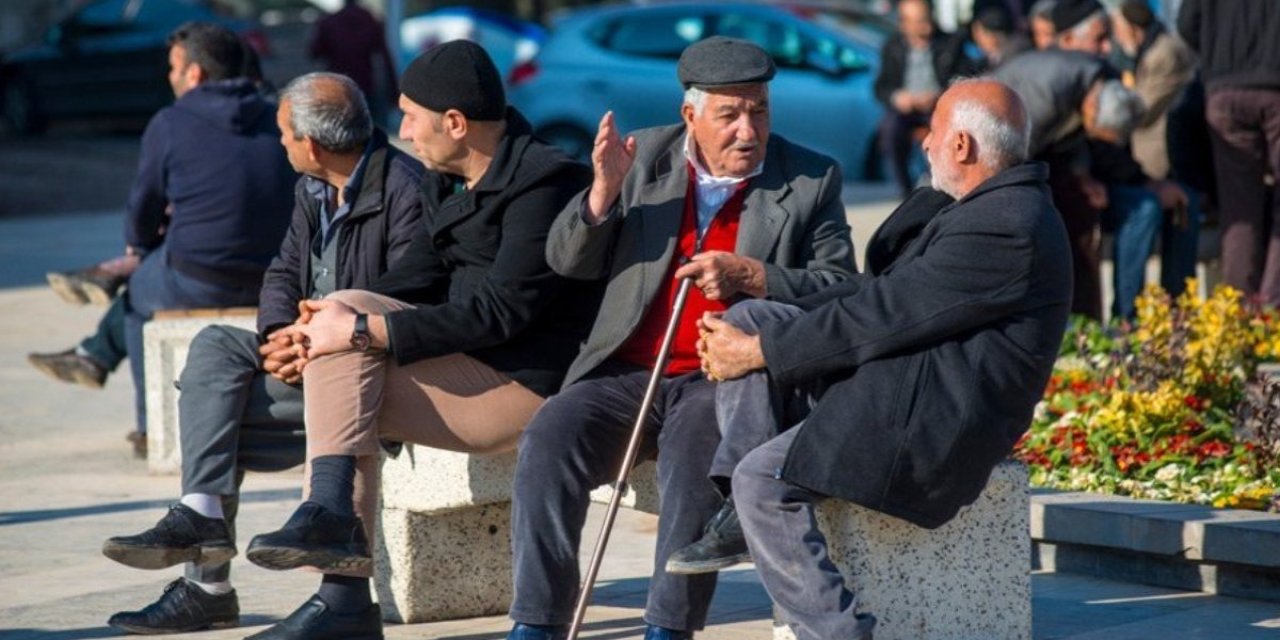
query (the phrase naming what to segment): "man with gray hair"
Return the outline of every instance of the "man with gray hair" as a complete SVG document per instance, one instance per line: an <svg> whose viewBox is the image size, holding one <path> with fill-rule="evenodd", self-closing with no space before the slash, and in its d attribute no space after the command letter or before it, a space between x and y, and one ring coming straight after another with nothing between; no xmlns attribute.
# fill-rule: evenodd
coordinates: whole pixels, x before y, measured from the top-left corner
<svg viewBox="0 0 1280 640"><path fill-rule="evenodd" d="M1027 115L1016 93L1000 82L986 79L956 82L939 99L924 146L936 191L918 190L884 224L868 245L868 271L791 305L753 300L700 320L702 368L718 384L716 399L723 439L721 449L742 452L731 478L743 530L762 581L780 612L801 640L870 639L876 619L867 613L855 615L856 598L831 560L815 517L815 503L832 496L932 529L944 524L980 495L994 466L1006 457L1027 427L1051 371L1067 321L1070 298L1069 245L1046 183L1049 171L1043 163L1027 163ZM798 391L806 402L778 404ZM790 410L795 406L812 407L807 416Z"/></svg>
<svg viewBox="0 0 1280 640"><path fill-rule="evenodd" d="M104 555L128 566L154 570L187 562L186 577L172 582L158 601L139 611L116 613L108 624L131 633L175 633L238 625L238 598L229 581L229 562L236 553L234 527L240 485L246 470L278 472L304 462L303 395L295 346L281 329L296 321L300 302L347 288L369 286L405 253L422 212L419 189L424 173L421 164L390 146L384 133L373 128L363 94L349 77L330 73L312 73L296 79L283 90L277 116L282 145L293 168L304 175L296 184L292 222L279 251L265 275L259 302L258 333L224 325L209 326L194 337L180 381L179 411L182 449L182 497L153 528L138 535L110 538L103 546Z"/></svg>
<svg viewBox="0 0 1280 640"><path fill-rule="evenodd" d="M769 82L776 71L771 57L760 47L742 40L714 36L691 45L682 53L676 73L687 91L680 124L644 130L624 138L609 113L602 117L593 152L594 182L563 209L550 230L546 256L553 269L567 277L607 283L600 312L558 395L548 400L521 434L512 515L515 596L509 613L515 622L508 640L560 640L571 620L579 581L578 551L591 489L612 479L622 463L632 424L642 405L646 381L657 365L668 324L677 326L644 437L643 458L656 458L662 502L657 535L657 560L644 616L647 640L686 640L704 625L717 577L676 575L664 569L668 554L694 541L729 489L707 479L717 440L712 386L699 370L696 319L703 310L721 310L750 298L794 300L838 282L854 272L851 240L840 196L842 179L834 161L770 133ZM673 320L673 301L683 279L693 280L683 315Z"/></svg>
<svg viewBox="0 0 1280 640"><path fill-rule="evenodd" d="M1021 94L1032 122L1031 155L1050 164L1050 185L1072 241L1075 288L1072 311L1102 320L1103 312L1098 238L1102 229L1114 233L1115 271L1113 317L1130 317L1134 311L1134 301L1145 283L1145 266L1155 238L1160 231L1164 209L1175 209L1186 197L1173 183L1149 180L1133 160L1127 146L1128 138L1145 111L1140 98L1121 84L1117 72L1102 59L1109 47L1109 18L1097 0L1057 0L1052 12L1057 32L1055 48L1019 54L992 74Z"/></svg>

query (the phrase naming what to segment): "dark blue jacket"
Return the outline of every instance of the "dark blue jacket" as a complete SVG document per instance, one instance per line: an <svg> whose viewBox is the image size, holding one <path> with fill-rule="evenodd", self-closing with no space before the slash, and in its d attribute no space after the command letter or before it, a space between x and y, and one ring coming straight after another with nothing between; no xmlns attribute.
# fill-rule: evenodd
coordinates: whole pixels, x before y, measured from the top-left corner
<svg viewBox="0 0 1280 640"><path fill-rule="evenodd" d="M360 186L349 213L338 222L336 276L337 289L367 289L406 253L420 223L423 206L420 188L425 172L422 163L390 146L384 133L375 130ZM278 253L264 277L258 312L258 330L264 335L297 320L298 302L313 296L312 245L320 230L320 207L316 198L307 192L304 178L297 181L293 220Z"/></svg>
<svg viewBox="0 0 1280 640"><path fill-rule="evenodd" d="M1046 185L1047 167L1038 163L1017 166L992 177L958 202L917 190L873 237L867 254L875 262L873 271L850 278L797 303L809 313L764 327L760 335L769 373L781 385L820 381L826 388L797 435L781 472L787 481L931 528L942 525L981 493L994 466L1007 455L1029 424L1056 358L1068 316L1072 287L1070 253L1066 233Z"/></svg>
<svg viewBox="0 0 1280 640"><path fill-rule="evenodd" d="M126 244L145 251L166 243L171 267L188 275L208 281L238 286L259 284L262 275L279 248L290 219L296 177L279 142L275 105L263 99L249 80L237 79L204 83L187 92L171 106L160 110L150 121L143 136L138 171L128 200L125 229ZM170 205L172 216L164 215Z"/></svg>

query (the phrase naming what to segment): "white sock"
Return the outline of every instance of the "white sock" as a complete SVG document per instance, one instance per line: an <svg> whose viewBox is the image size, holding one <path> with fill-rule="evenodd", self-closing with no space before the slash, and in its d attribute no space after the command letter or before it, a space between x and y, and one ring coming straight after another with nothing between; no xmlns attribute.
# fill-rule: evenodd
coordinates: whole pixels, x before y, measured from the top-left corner
<svg viewBox="0 0 1280 640"><path fill-rule="evenodd" d="M207 518L213 518L224 519L224 515L221 496L208 494L185 494L180 500L181 504L187 506L199 514Z"/></svg>
<svg viewBox="0 0 1280 640"><path fill-rule="evenodd" d="M228 581L209 583L201 582L187 578L187 581L211 595L224 595L232 591L231 583Z"/></svg>

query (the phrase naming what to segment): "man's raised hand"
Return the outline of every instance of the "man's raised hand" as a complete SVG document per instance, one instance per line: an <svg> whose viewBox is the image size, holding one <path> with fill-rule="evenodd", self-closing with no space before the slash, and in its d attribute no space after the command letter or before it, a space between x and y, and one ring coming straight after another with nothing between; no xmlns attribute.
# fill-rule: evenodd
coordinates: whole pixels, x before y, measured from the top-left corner
<svg viewBox="0 0 1280 640"><path fill-rule="evenodd" d="M594 173L594 177L588 198L586 215L589 222L596 224L604 220L610 209L621 193L622 185L634 161L636 150L636 139L630 136L623 140L617 129L613 112L609 111L602 117L594 143L591 156Z"/></svg>

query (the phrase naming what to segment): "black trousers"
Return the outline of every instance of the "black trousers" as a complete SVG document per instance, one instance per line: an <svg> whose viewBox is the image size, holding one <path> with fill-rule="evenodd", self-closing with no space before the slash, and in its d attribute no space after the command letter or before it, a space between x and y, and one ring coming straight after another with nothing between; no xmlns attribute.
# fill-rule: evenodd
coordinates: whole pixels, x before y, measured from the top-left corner
<svg viewBox="0 0 1280 640"><path fill-rule="evenodd" d="M577 382L546 402L521 436L515 482L512 527L515 597L509 614L514 620L528 624L561 625L570 623L580 583L578 552L592 489L615 480L650 373L629 365L608 362L595 377ZM644 619L650 624L676 630L702 629L717 580L715 574L692 576L668 575L663 569L669 555L700 538L705 524L718 509L722 499L708 475L719 440L714 403L714 386L696 372L664 379L647 423L642 459L656 457L661 506L655 563Z"/></svg>

